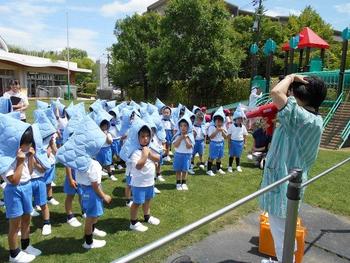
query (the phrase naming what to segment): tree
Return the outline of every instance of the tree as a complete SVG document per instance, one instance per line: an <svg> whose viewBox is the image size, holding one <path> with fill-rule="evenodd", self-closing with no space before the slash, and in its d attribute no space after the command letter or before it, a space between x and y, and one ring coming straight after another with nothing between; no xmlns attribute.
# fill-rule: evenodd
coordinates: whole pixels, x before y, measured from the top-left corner
<svg viewBox="0 0 350 263"><path fill-rule="evenodd" d="M172 0L165 12L165 16L161 25L161 43L159 47L152 50L149 63L149 73L151 82L164 88L169 86L173 81L183 81L188 88L192 103L201 104L205 103L207 104L214 103L218 97L222 95L222 86L225 79L237 76L240 69L240 65L241 61L244 57L244 52L238 48L240 40L240 36L233 29L230 22L230 17L223 0ZM168 95L163 89L162 96Z"/></svg>
<svg viewBox="0 0 350 263"><path fill-rule="evenodd" d="M149 96L149 83L147 66L149 55L152 49L158 46L160 30L159 28L161 17L155 13L147 13L141 16L137 14L116 22L114 33L117 38L117 43L112 46L112 54L111 71L112 81L114 85L122 85L129 88L135 85L143 86L144 94L144 99L147 100Z"/></svg>

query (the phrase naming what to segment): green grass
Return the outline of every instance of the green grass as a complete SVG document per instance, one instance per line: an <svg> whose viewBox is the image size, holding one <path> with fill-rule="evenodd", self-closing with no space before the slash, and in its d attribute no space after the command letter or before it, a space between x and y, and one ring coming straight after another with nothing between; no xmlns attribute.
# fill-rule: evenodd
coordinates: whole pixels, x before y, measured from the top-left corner
<svg viewBox="0 0 350 263"><path fill-rule="evenodd" d="M118 172L118 182L104 180L102 184L106 193L110 193L113 198L112 204L105 206L105 214L99 219L98 228L107 231L107 245L103 248L97 250L87 251L82 248L83 228L72 228L65 223L63 183L65 174L62 167L58 166L56 182L58 186L54 188L54 196L61 204L56 207L50 206L52 225L52 234L46 238L41 235L41 218L32 219L31 236L31 243L43 251L43 255L37 258L36 262L109 262L199 219L206 215L219 209L259 189L262 172L248 163L244 152L242 160L243 173L239 174L211 177L205 176L203 172L198 171L196 175L189 178L188 183L190 191L186 192L176 192L175 187L175 176L171 165L164 165L163 172L167 181L156 186L163 192L154 198L152 205L152 214L160 218L161 222L160 226L151 226L147 232L143 233L132 232L128 230L129 220L129 210L124 206L123 193L124 185L122 181L124 176L122 172ZM327 209L338 214L350 216L350 208L347 204L350 198L349 183L350 165L347 164L310 186L306 192L305 201L309 204ZM143 258L140 262L163 262L167 256L197 241L229 224L234 224L239 217L258 209L257 199L238 209L160 249ZM317 161L311 172L311 177L349 156L349 151L333 151L321 150ZM8 228L3 207L0 211L0 262L6 261L8 248L6 235ZM81 221L79 205L76 199L74 209ZM227 157L222 164L227 168ZM143 214L139 213L140 220ZM29 110L33 109L32 105Z"/></svg>

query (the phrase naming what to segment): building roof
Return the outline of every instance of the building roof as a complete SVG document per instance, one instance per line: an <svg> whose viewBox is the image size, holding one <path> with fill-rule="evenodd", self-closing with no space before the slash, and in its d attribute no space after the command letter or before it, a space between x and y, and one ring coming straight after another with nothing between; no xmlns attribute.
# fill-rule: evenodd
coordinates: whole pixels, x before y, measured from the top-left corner
<svg viewBox="0 0 350 263"><path fill-rule="evenodd" d="M32 56L14 53L8 52L2 49L0 49L0 61L3 61L12 63L24 66L36 68L55 68L64 70L68 70L68 65L67 61L52 61L51 59ZM69 62L69 70L73 72L89 73L93 72L91 70L87 69L78 68L77 63L73 62Z"/></svg>

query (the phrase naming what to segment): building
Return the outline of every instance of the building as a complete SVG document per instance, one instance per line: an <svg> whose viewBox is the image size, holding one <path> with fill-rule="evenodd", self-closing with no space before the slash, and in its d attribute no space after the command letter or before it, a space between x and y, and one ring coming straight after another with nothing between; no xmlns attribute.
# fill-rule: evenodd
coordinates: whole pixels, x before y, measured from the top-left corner
<svg viewBox="0 0 350 263"><path fill-rule="evenodd" d="M17 79L20 81L21 87L27 94L30 97L38 96L42 94L39 89L41 87L54 87L61 89L62 86L67 84L68 66L68 61L53 61L50 59L33 56L19 54L10 52L3 38L0 37L0 97L9 87L9 81L12 79ZM69 64L70 80L71 85L75 83L75 73L91 73L91 70L78 68L77 63L71 62ZM46 89L47 96L55 96Z"/></svg>

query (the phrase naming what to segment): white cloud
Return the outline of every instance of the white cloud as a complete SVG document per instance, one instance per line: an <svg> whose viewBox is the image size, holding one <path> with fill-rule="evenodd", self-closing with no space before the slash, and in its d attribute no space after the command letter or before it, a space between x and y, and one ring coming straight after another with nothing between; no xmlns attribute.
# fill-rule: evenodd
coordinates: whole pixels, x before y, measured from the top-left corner
<svg viewBox="0 0 350 263"><path fill-rule="evenodd" d="M81 12L96 12L97 9L98 11L98 8L90 6L68 6L67 9L72 11Z"/></svg>
<svg viewBox="0 0 350 263"><path fill-rule="evenodd" d="M0 14L3 13L9 13L11 11L10 7L6 6L0 6Z"/></svg>
<svg viewBox="0 0 350 263"><path fill-rule="evenodd" d="M350 14L350 3L347 3L343 4L335 5L334 8L335 8L337 12L342 13Z"/></svg>
<svg viewBox="0 0 350 263"><path fill-rule="evenodd" d="M278 16L283 16L296 15L300 15L301 13L301 11L293 9L286 8L282 7L273 7L275 8L268 9L266 13L266 15L275 17Z"/></svg>
<svg viewBox="0 0 350 263"><path fill-rule="evenodd" d="M100 10L102 15L108 17L126 14L137 13L141 13L146 11L148 6L154 3L156 1L154 0L130 0L126 2L122 2L121 0L117 0L113 2L108 4L103 5Z"/></svg>

